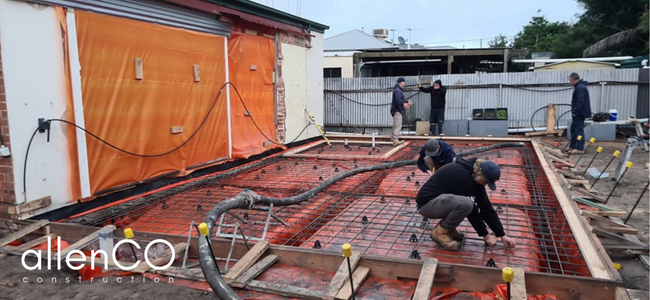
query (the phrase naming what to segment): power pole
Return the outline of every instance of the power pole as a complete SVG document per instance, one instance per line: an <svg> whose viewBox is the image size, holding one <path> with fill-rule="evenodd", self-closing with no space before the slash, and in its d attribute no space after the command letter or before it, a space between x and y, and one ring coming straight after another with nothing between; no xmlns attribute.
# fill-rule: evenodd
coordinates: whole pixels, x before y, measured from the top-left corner
<svg viewBox="0 0 650 300"><path fill-rule="evenodd" d="M409 37L408 42L407 46L408 44L408 49L412 48L410 47L411 45L411 32L412 28L407 28L405 29L409 31Z"/></svg>

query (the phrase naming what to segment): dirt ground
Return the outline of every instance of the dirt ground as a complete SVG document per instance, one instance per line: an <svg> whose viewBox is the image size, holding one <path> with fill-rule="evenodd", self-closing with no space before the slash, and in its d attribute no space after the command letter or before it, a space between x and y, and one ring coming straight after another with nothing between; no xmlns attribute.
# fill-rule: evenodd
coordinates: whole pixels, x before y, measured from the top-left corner
<svg viewBox="0 0 650 300"><path fill-rule="evenodd" d="M640 195L645 184L648 180L649 172L647 165L649 161L649 154L641 147L637 147L633 152L630 161L634 164L632 168L628 170L606 205L612 209L629 212ZM609 255L615 263L621 264L620 273L625 282L628 289L649 290L649 271L641 262L636 254L622 253ZM618 150L622 152L625 147L624 140L615 142L600 142L589 148L585 154L579 162L578 170L583 170L595 155L597 146L603 146L603 151L596 158L592 164L600 171L611 159L614 151ZM639 230L638 238L644 243L648 244L650 225L649 216L650 192L646 191L627 224ZM610 178L603 178L597 182L593 189L597 190L601 196L607 197L616 183ZM613 175L618 160L616 160L604 171ZM593 184L594 180L588 173L584 176ZM579 155L570 156L574 161L578 159Z"/></svg>
<svg viewBox="0 0 650 300"><path fill-rule="evenodd" d="M79 273L71 270L55 271L28 271L22 267L20 256L9 256L0 261L0 299L81 299L85 300L104 299L215 299L213 294L184 287L177 284L157 283L147 277L143 282L142 276L124 276L118 281L117 277L109 277L106 284L102 280L91 282L79 282ZM637 148L634 152L631 160L634 164L619 185L607 205L615 210L629 211L640 194L643 186L648 179L648 170L646 166L649 156L642 148ZM623 254L612 255L613 261L621 264L620 273L629 289L649 290L649 272L638 258L638 254ZM649 225L649 193L646 193L628 223L639 230L639 240L648 243ZM592 165L601 170L609 160L615 150L623 150L624 142L598 143L605 149L596 159ZM609 179L601 179L594 188L601 195L607 196L615 183ZM596 147L591 147L580 161L578 169L583 170L596 152ZM613 173L616 164L612 164L606 171ZM2 283L14 283L14 286L2 286ZM33 264L36 259L28 260L28 264ZM589 180L593 182L592 176L586 175ZM56 278L57 283L52 283L52 278ZM572 159L577 160L579 156L572 156ZM0 231L0 237L5 234ZM39 277L43 280L40 284ZM65 281L69 277L69 283Z"/></svg>

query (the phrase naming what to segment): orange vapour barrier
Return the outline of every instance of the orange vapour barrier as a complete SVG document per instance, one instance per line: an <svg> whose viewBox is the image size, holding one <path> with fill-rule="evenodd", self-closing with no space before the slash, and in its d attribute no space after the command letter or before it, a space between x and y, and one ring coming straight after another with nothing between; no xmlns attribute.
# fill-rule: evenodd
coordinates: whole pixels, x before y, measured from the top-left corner
<svg viewBox="0 0 650 300"><path fill-rule="evenodd" d="M221 87L225 82L225 62L224 37L76 10L75 14L77 25L84 111L86 129L118 147L133 152L151 155L166 152L180 145L197 129L213 104ZM95 192L149 178L228 156L228 131L225 90L201 129L194 138L179 150L161 157L145 158L128 155L114 149L87 135L87 146L91 192ZM183 133L171 134L170 127L183 126ZM196 82L193 69L195 65L199 67L200 81ZM137 60L141 60L141 68L137 67Z"/></svg>
<svg viewBox="0 0 650 300"><path fill-rule="evenodd" d="M498 265L510 265L514 264L524 266L527 271L538 271L537 266L546 263L537 240L532 231L532 225L526 214L519 210L511 208L504 208L498 214L504 225L505 232L517 242L517 249L505 249L502 245L490 248L485 246L482 238L477 235L469 223L465 221L458 226L459 231L467 234L460 251L448 251L443 249L428 236L438 220L426 220L416 211L414 201L406 202L408 198L367 197L360 199L319 230L302 247L319 248L335 251L347 242L355 246L356 250L366 254L404 258L414 257L414 251L417 251L416 258L435 257L441 262L477 265L485 265L491 259Z"/></svg>
<svg viewBox="0 0 650 300"><path fill-rule="evenodd" d="M521 265L526 271L576 276L590 276L589 270L549 183L532 148L491 150L474 156L498 161L502 167L502 176L495 191L488 191L488 195L504 226L505 232L516 240L517 248L505 249L500 241L496 247L488 248L466 220L457 228L467 235L460 251L446 251L429 238L429 233L439 220L426 220L416 212L415 194L429 176L413 166L363 173L341 180L303 203L282 207L273 207L273 214L283 222L270 218L265 239L275 244L339 252L341 244L348 243L363 254L416 259L434 257L443 262L485 266L490 261L499 268L510 265ZM115 215L108 214L101 225L114 223L119 229L130 225L134 230L186 235L191 221L200 222L214 205L247 189L261 195L275 197L290 197L307 191L327 180L351 169L382 163L371 159L347 159L325 160L278 157L266 160L259 165L196 182L183 188L179 186L167 192L159 192L158 199L127 209L114 209ZM223 223L233 225L240 221L246 237L262 237L268 212L254 209L237 209L225 214ZM376 299L371 295L391 295L393 300L411 297L406 292L412 283L386 281L380 290L365 284L357 296ZM301 279L306 271L283 266L277 269L275 264L264 278L271 279L276 277L287 283L295 279L298 286L318 285L308 281L321 279ZM416 159L422 145L411 145L397 152L390 160ZM265 294L242 292L254 299L274 299ZM448 292L466 296L479 295L450 290L438 290L442 294ZM458 143L453 148L464 151L472 147ZM401 287L402 291L391 292L385 289L390 286ZM221 233L228 234L233 232L233 227L223 227ZM497 294L480 294L480 297L493 297ZM326 146L321 152L328 154Z"/></svg>
<svg viewBox="0 0 650 300"><path fill-rule="evenodd" d="M247 34L237 31L233 31L228 41L229 79L235 86L241 95L248 111L243 106L234 89L230 88L233 152L233 158L247 158L253 155L261 153L269 149L281 147L282 146L268 142L267 137L277 143L275 120L274 86L275 50L274 39L256 35ZM259 132L250 118L252 117L264 135Z"/></svg>

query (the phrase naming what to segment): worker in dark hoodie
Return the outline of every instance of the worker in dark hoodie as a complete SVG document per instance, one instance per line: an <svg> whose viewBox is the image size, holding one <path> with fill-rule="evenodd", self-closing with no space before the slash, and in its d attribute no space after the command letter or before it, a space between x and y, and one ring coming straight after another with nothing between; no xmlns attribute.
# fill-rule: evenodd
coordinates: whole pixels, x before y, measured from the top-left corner
<svg viewBox="0 0 650 300"><path fill-rule="evenodd" d="M428 173L431 177L435 171L447 164L452 163L456 155L452 147L452 146L440 139L430 139L422 148L417 163L418 168L423 172Z"/></svg>
<svg viewBox="0 0 650 300"><path fill-rule="evenodd" d="M488 197L485 187L486 184L491 190L496 190L496 183L500 178L500 167L492 161L474 158L468 159L457 157L455 163L447 164L436 171L417 193L416 201L419 213L426 218L435 219L441 219L430 234L431 238L447 250L460 250L461 245L459 241L463 241L464 235L458 232L456 227L466 218L489 247L495 246L499 237L506 247L516 247L515 241L505 234L502 224ZM487 226L491 229L494 235L488 233Z"/></svg>
<svg viewBox="0 0 650 300"><path fill-rule="evenodd" d="M393 119L393 131L391 139L395 147L405 142L399 140L400 131L402 127L403 117L406 111L413 103L412 101L406 101L404 96L403 89L405 86L405 79L401 77L398 78L393 90L392 100L390 112Z"/></svg>
<svg viewBox="0 0 650 300"><path fill-rule="evenodd" d="M417 86L421 92L428 93L431 95L430 125L430 135L438 135L443 134L443 130L444 116L446 100L446 88L442 84L441 80L436 80L431 87L426 88L422 87L418 82ZM434 128L437 127L437 130Z"/></svg>
<svg viewBox="0 0 650 300"><path fill-rule="evenodd" d="M577 73L572 73L569 77L569 81L574 87L571 104L572 120L570 129L571 133L570 142L568 153L573 154L584 154L584 147L585 135L584 131L585 125L585 119L591 117L591 109L589 92L587 86L587 82L581 79ZM584 138L581 140L576 139L580 134Z"/></svg>

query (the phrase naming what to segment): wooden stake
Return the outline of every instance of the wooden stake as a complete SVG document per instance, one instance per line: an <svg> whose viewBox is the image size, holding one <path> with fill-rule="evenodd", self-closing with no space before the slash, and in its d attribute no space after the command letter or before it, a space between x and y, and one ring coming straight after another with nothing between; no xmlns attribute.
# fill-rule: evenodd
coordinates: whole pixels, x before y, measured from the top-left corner
<svg viewBox="0 0 650 300"><path fill-rule="evenodd" d="M434 258L426 258L421 270L419 279L414 293L413 300L428 300L432 289L435 275L437 268L438 260Z"/></svg>
<svg viewBox="0 0 650 300"><path fill-rule="evenodd" d="M135 79L140 80L144 79L143 78L143 62L141 58L135 58Z"/></svg>
<svg viewBox="0 0 650 300"><path fill-rule="evenodd" d="M556 103L552 103L548 105L547 112L547 132L555 133L556 132L555 128L556 124Z"/></svg>
<svg viewBox="0 0 650 300"><path fill-rule="evenodd" d="M342 263L323 294L323 299L329 300L333 300L336 296L340 290L349 278L349 272L347 262L344 258ZM350 267L354 270L361 257L361 252L355 251L350 258Z"/></svg>
<svg viewBox="0 0 650 300"><path fill-rule="evenodd" d="M253 246L228 272L224 277L224 279L227 283L231 283L252 266L253 266L269 247L269 241L260 241Z"/></svg>
<svg viewBox="0 0 650 300"><path fill-rule="evenodd" d="M199 65L193 65L194 79L195 82L200 82L200 69Z"/></svg>

